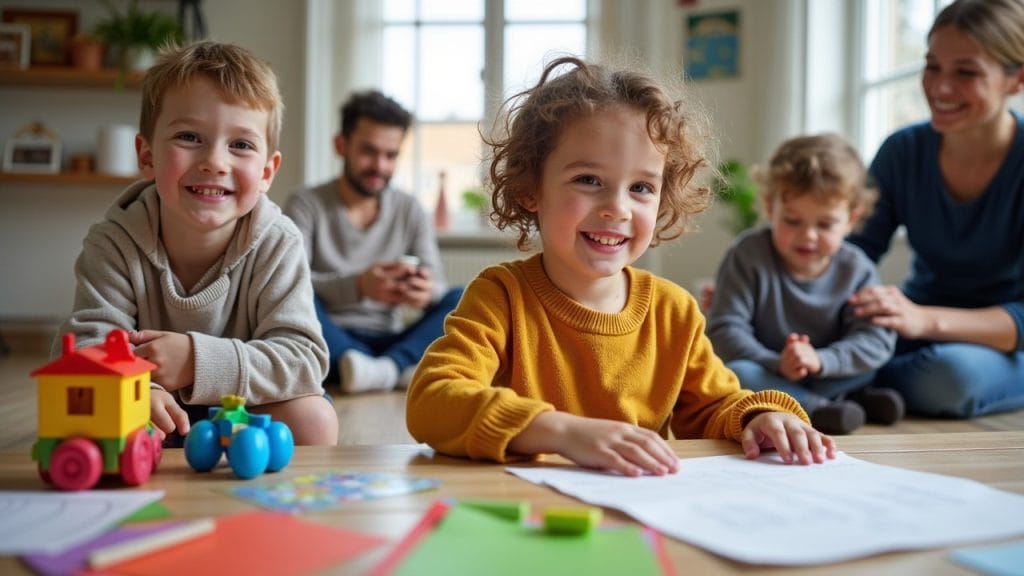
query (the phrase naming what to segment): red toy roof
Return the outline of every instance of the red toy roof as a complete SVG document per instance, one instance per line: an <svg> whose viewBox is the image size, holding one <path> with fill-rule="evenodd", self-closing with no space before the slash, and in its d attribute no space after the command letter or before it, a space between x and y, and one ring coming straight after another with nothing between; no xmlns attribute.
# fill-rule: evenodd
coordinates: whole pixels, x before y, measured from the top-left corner
<svg viewBox="0 0 1024 576"><path fill-rule="evenodd" d="M82 348L78 350L74 350L74 335L69 333L63 336L63 353L61 357L33 371L30 376L46 375L91 374L116 374L122 376L129 376L157 369L156 365L136 355L129 344L127 332L116 328L108 334L104 344Z"/></svg>

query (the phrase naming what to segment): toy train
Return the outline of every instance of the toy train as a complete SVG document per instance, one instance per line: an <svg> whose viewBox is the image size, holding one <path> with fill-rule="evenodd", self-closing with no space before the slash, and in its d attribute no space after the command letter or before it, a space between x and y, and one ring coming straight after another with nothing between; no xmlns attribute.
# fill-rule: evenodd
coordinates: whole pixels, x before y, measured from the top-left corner
<svg viewBox="0 0 1024 576"><path fill-rule="evenodd" d="M86 490L95 486L102 475L119 475L126 485L144 484L156 469L162 456L162 443L150 423L150 374L156 365L135 355L124 330L116 329L108 334L103 344L75 350L74 334L64 334L61 357L33 371L38 385L38 437L32 448L32 456L44 481L64 490Z"/></svg>

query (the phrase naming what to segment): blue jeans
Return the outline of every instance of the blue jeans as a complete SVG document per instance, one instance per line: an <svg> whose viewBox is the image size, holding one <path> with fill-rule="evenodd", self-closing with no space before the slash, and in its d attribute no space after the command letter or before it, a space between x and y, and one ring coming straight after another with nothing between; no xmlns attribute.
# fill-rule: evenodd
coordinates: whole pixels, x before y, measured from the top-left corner
<svg viewBox="0 0 1024 576"><path fill-rule="evenodd" d="M333 382L339 381L338 360L347 350L354 349L372 356L387 356L395 362L400 374L406 367L416 364L431 343L443 333L444 318L453 310L460 300L463 291L462 287L453 287L438 302L426 308L420 318L401 332L387 333L353 330L334 325L319 298L315 298L315 308L329 352L329 373L326 381Z"/></svg>
<svg viewBox="0 0 1024 576"><path fill-rule="evenodd" d="M877 373L876 385L896 389L905 399L908 411L919 415L958 418L969 418L1024 407L1024 352L1005 353L985 346L963 343L910 342L901 340L898 344L895 357Z"/></svg>
<svg viewBox="0 0 1024 576"><path fill-rule="evenodd" d="M793 382L753 361L747 360L734 360L726 365L735 372L740 382L741 387L755 391L778 390L788 394L798 401L808 414L828 403L840 399L847 394L868 386L876 376L874 371L866 372L855 376L840 378L806 379L799 382Z"/></svg>

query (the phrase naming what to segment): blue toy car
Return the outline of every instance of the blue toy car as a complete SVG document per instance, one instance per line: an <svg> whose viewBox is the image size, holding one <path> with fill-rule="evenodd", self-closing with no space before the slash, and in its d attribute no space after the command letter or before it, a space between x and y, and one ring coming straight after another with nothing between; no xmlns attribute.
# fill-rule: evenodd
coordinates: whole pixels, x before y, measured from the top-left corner
<svg viewBox="0 0 1024 576"><path fill-rule="evenodd" d="M197 422L186 436L184 447L186 460L193 469L200 472L209 472L219 464L222 454L226 453L228 463L237 477L249 480L266 472L276 472L283 469L290 463L294 450L294 440L290 428L282 422L271 422L270 415L250 414L245 408L245 399L239 396L229 395L221 398L221 407L211 407L209 419Z"/></svg>

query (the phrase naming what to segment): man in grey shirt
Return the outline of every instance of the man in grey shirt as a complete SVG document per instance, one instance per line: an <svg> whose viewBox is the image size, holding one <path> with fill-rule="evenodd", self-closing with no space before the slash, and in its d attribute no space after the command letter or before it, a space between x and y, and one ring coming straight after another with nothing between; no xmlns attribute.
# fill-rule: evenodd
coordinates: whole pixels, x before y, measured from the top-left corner
<svg viewBox="0 0 1024 576"><path fill-rule="evenodd" d="M426 347L443 332L443 319L461 298L461 288L448 289L442 270L435 232L417 198L389 186L400 148L412 119L411 114L390 98L377 91L355 92L341 108L341 130L334 142L337 153L345 161L341 177L315 187L295 192L284 208L303 234L316 298L316 308L328 346L331 370L327 380L340 379L341 390L349 393L405 387ZM406 326L403 306L423 311L417 321Z"/></svg>

